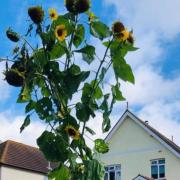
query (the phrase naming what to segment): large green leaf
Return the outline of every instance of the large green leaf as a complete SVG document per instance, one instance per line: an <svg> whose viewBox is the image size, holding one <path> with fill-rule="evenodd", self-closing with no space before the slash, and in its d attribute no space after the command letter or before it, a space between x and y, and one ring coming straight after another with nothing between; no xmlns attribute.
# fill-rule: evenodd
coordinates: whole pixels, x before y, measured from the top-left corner
<svg viewBox="0 0 180 180"><path fill-rule="evenodd" d="M90 33L95 37L99 38L100 40L104 40L103 39L108 37L111 36L111 32L108 26L107 26L103 23L99 21L95 21L91 23L90 26Z"/></svg>
<svg viewBox="0 0 180 180"><path fill-rule="evenodd" d="M125 81L130 81L128 82L134 83L135 81L133 73L131 68L129 64L127 64L125 60L123 59L125 58L114 58L113 61L113 66L116 77L117 77Z"/></svg>
<svg viewBox="0 0 180 180"><path fill-rule="evenodd" d="M98 81L93 80L91 83L91 87L93 88L94 86L94 89L93 94L92 94L95 99L101 99L103 95L101 88L98 86Z"/></svg>
<svg viewBox="0 0 180 180"><path fill-rule="evenodd" d="M79 45L83 42L85 34L85 30L83 25L81 24L79 24L76 29L73 41L73 43L76 48L80 46Z"/></svg>
<svg viewBox="0 0 180 180"><path fill-rule="evenodd" d="M35 51L33 56L34 58L34 62L37 66L42 67L47 64L48 60L44 50L42 49L37 50Z"/></svg>
<svg viewBox="0 0 180 180"><path fill-rule="evenodd" d="M108 152L109 151L109 147L108 147L107 143L104 143L106 142L102 139L96 139L95 142L95 150L99 153L103 153L103 154Z"/></svg>
<svg viewBox="0 0 180 180"><path fill-rule="evenodd" d="M30 115L27 115L24 121L24 122L20 128L20 133L28 126L30 125Z"/></svg>
<svg viewBox="0 0 180 180"><path fill-rule="evenodd" d="M57 59L61 57L66 53L65 48L66 48L62 43L58 42L53 46L53 47L51 51L50 52L50 58L53 59Z"/></svg>
<svg viewBox="0 0 180 180"><path fill-rule="evenodd" d="M95 55L95 47L90 45L86 45L86 46L79 50L77 50L74 52L81 53L82 53L83 60L87 62L89 64L91 64L94 59Z"/></svg>
<svg viewBox="0 0 180 180"><path fill-rule="evenodd" d="M47 159L48 160L54 162L63 162L67 160L68 156L67 143L68 143L64 138L63 140L63 136L59 136L54 134L54 133L48 131L44 131L42 135L37 139L37 143L40 148L40 149L44 154Z"/></svg>
<svg viewBox="0 0 180 180"><path fill-rule="evenodd" d="M62 165L60 167L55 169L49 173L48 178L49 176L49 180L68 180L70 176L70 172L68 168L66 166Z"/></svg>

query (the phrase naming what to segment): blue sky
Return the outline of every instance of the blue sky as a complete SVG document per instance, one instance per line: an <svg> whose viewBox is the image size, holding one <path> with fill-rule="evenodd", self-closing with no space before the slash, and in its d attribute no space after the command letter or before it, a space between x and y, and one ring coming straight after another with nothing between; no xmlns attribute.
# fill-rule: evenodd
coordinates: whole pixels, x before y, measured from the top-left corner
<svg viewBox="0 0 180 180"><path fill-rule="evenodd" d="M144 120L149 120L150 124L170 138L173 134L176 143L180 144L180 69L180 21L178 17L180 17L179 6L180 8L180 0L169 0L140 0L136 1L132 0L92 0L93 8L94 13L103 21L110 25L114 20L121 20L129 29L133 28L136 41L136 45L140 48L137 52L127 55L127 61L132 67L135 74L136 84L134 85L122 83L122 90L130 105L130 109ZM2 80L4 75L0 75L0 92L1 96L0 105L0 140L12 139L26 143L35 145L35 140L45 127L40 121L33 121L31 126L26 129L22 134L19 134L19 128L24 117L23 106L16 104L16 96L19 91L14 88L10 87ZM59 13L64 13L63 0L46 1L44 0L30 0L26 1L18 0L6 0L1 2L0 13L1 20L0 31L0 36L1 46L0 57L6 57L10 55L10 49L15 45L6 39L5 31L9 26L22 33L25 32L25 28L28 20L27 12L27 8L32 5L42 5L46 9L52 7L57 8ZM114 110L112 118L114 124L125 110L125 102L117 104ZM101 52L102 48L95 39L90 39L91 42L97 44L98 51ZM0 63L0 71L2 72L4 65ZM90 124L93 126L97 121L93 120ZM102 119L101 115L97 114L97 119ZM96 134L101 136L101 131ZM107 81L111 81L110 77ZM98 132L99 127L96 127ZM99 126L101 121L98 122Z"/></svg>

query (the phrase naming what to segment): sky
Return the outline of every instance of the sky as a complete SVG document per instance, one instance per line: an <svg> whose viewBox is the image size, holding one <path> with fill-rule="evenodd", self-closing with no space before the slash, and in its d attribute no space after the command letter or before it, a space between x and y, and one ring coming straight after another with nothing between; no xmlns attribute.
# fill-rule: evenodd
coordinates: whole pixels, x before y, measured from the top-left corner
<svg viewBox="0 0 180 180"><path fill-rule="evenodd" d="M154 127L169 138L173 136L174 142L180 145L180 50L180 12L179 10L180 4L179 0L170 1L172 0L140 0L136 1L132 0L92 0L92 11L103 21L110 26L113 22L118 20L122 21L129 30L133 29L135 40L135 46L139 48L138 51L128 54L126 58L128 63L131 65L135 76L135 85L127 83L122 83L121 86L123 94L129 103L129 109L139 117L144 120L148 120L150 125ZM19 129L24 119L25 115L23 109L23 105L16 104L16 98L19 90L9 86L4 80L3 72L4 64L0 63L0 125L0 140L3 141L10 139L31 145L36 146L36 138L48 127L42 122L36 119L32 120L31 125L25 129L21 135ZM51 1L43 0L30 0L26 1L18 0L7 0L0 3L0 18L1 22L0 29L0 57L7 57L11 53L10 49L15 45L6 39L5 31L9 26L19 32L24 33L27 22L28 24L27 7L34 5L42 5L45 9L50 8L57 8L59 13L64 13L65 9L63 5L63 0L55 0ZM121 116L126 108L126 102L121 102L116 104L111 118L113 125ZM89 123L91 126L95 127L97 133L96 137L102 137L100 130L102 118L101 114L97 114L96 118ZM90 41L96 44L98 52L102 52L103 48L96 39L91 38ZM111 74L107 80L111 83Z"/></svg>

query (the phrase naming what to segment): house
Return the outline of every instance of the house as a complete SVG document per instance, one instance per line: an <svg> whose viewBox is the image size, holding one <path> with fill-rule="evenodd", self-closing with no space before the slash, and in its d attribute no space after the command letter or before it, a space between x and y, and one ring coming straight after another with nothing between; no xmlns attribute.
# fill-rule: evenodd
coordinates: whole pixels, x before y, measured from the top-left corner
<svg viewBox="0 0 180 180"><path fill-rule="evenodd" d="M153 179L164 180L180 180L180 147L149 125L148 123L141 120L131 112L127 109L120 119L112 129L106 137L105 140L109 145L110 150L107 154L99 155L100 160L104 163L105 167L105 180L149 180Z"/></svg>
<svg viewBox="0 0 180 180"><path fill-rule="evenodd" d="M50 168L52 168L54 168L54 164L51 164L51 167L50 167L50 163L46 160L41 151L37 148L33 147L20 143L8 140L0 144L0 180L47 180L47 174Z"/></svg>

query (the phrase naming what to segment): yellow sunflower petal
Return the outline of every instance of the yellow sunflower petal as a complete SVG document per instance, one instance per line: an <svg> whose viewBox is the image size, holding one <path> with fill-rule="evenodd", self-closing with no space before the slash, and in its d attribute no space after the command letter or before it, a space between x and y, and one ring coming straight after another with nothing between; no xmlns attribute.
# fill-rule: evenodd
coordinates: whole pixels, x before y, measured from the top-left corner
<svg viewBox="0 0 180 180"><path fill-rule="evenodd" d="M129 38L130 34L130 32L126 30L122 30L124 31L121 31L119 35L117 35L117 39L120 41L125 41Z"/></svg>
<svg viewBox="0 0 180 180"><path fill-rule="evenodd" d="M70 136L75 140L78 140L80 138L80 134L79 131L72 126L70 125L68 125L65 129L65 130L68 134Z"/></svg>

